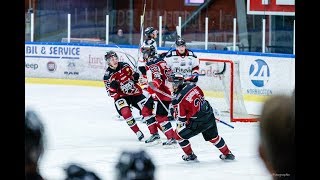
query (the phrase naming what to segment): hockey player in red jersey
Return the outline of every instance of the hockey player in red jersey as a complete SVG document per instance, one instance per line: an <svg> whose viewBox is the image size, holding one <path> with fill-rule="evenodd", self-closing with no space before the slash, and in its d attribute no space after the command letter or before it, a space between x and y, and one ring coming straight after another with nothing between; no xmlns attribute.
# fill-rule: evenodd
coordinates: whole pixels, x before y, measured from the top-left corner
<svg viewBox="0 0 320 180"><path fill-rule="evenodd" d="M167 117L169 104L171 103L171 93L166 83L168 76L171 72L170 68L167 67L166 62L157 55L155 51L155 47L152 45L145 45L140 48L142 50L143 58L146 62L146 70L148 85L148 90L151 95L148 99L144 106L142 110L142 114L147 124L149 130L152 136L144 142L151 143L155 141L160 139L158 132L158 127L164 133L167 138L167 141L162 143L164 146L169 145L176 144L174 137L174 132L171 124Z"/></svg>
<svg viewBox="0 0 320 180"><path fill-rule="evenodd" d="M224 140L218 133L215 117L213 111L213 109L207 100L205 100L204 94L200 87L192 83L185 83L183 74L178 73L173 73L171 76L171 80L173 84L174 95L172 103L174 108L177 125L175 132L175 138L186 155L181 156L183 160L188 161L196 160L197 158L192 149L190 143L188 139L201 133L202 133L204 140L208 141L217 147L222 154L218 157L223 160L234 160L235 156L232 154Z"/></svg>
<svg viewBox="0 0 320 180"><path fill-rule="evenodd" d="M132 67L128 63L124 62L119 62L118 55L113 51L108 51L105 55L105 60L108 65L108 67L104 75L104 82L108 95L114 98L116 108L118 112L125 120L128 125L131 129L137 136L140 142L144 137L143 133L140 130L135 120L132 115L132 112L130 108L131 105L136 108L141 112L143 106L147 99L143 94L141 87L137 83L139 77L139 73L133 71Z"/></svg>

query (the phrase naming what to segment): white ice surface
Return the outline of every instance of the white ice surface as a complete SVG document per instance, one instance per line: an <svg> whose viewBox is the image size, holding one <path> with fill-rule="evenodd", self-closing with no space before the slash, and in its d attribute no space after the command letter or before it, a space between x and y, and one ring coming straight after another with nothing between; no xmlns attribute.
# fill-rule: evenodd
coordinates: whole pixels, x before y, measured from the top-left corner
<svg viewBox="0 0 320 180"><path fill-rule="evenodd" d="M153 159L156 166L156 180L200 180L204 179L225 180L270 180L271 177L259 157L257 149L258 135L258 123L231 123L235 128L233 129L220 123L217 123L220 136L222 136L233 153L236 157L236 160L232 162L224 162L219 159L220 151L210 143L204 141L201 135L196 136L190 139L192 147L200 162L198 163L192 163L184 162L181 158L183 152L180 148L172 149L165 149L160 145L152 147L148 147L142 142L137 141L136 135L132 132L124 121L118 121L111 118L115 113L115 107L112 99L108 97L104 88L98 87L67 86L61 85L46 85L26 84L25 95L26 106L36 109L42 119L45 126L47 143L44 155L41 160L40 169L41 173L49 180L61 180L65 178L63 168L71 162L79 163L84 167L93 171L103 179L108 180L115 179L115 165L122 150L130 150L143 149L149 153ZM150 135L146 125L141 122L137 123L147 138ZM163 140L165 139L164 134L160 133Z"/></svg>

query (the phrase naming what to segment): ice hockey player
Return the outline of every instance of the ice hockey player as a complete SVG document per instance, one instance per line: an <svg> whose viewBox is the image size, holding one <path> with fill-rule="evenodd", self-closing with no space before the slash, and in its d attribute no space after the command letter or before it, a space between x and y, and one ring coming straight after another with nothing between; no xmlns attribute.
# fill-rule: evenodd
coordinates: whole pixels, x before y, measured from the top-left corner
<svg viewBox="0 0 320 180"><path fill-rule="evenodd" d="M164 59L167 63L168 67L174 72L178 72L184 75L185 79L185 82L190 82L195 83L198 81L199 67L199 60L192 50L186 48L186 43L184 39L180 37L178 37L175 42L176 49L170 50L166 55ZM170 106L170 113L172 116L173 112L173 108L171 104ZM169 116L170 119L175 119L171 116Z"/></svg>
<svg viewBox="0 0 320 180"><path fill-rule="evenodd" d="M158 34L158 30L154 29L156 28L151 27L147 27L144 31L144 34L146 38L143 42L144 43L140 46L142 47L146 45L153 45L155 49L155 53L157 54L157 43L155 39L156 39ZM140 72L144 75L146 75L145 72L146 74L145 66L146 62L144 60L140 61L139 59L138 63L138 67Z"/></svg>
<svg viewBox="0 0 320 180"><path fill-rule="evenodd" d="M105 87L108 93L108 95L114 98L116 108L119 114L121 114L130 128L137 136L140 142L144 137L144 135L136 123L136 121L133 117L132 112L130 106L137 108L141 112L143 105L147 100L145 96L143 95L141 87L137 83L139 77L139 73L133 71L132 67L128 63L124 62L120 62L117 54L113 51L109 51L105 53L105 61L107 62L108 66L104 75L104 81Z"/></svg>
<svg viewBox="0 0 320 180"><path fill-rule="evenodd" d="M225 160L234 160L235 156L232 154L224 140L218 133L215 117L213 111L213 109L207 100L205 100L204 94L200 87L192 83L185 83L183 74L177 73L172 73L171 79L173 86L174 95L172 103L173 105L177 122L177 126L175 132L175 138L185 154L181 158L186 161L190 161L197 160L197 157L192 150L191 145L188 139L202 133L204 140L208 141L217 147L221 152L220 159Z"/></svg>
<svg viewBox="0 0 320 180"><path fill-rule="evenodd" d="M144 33L146 37L146 39L144 41L143 46L146 45L152 45L156 48L155 49L157 55L157 44L156 39L158 35L158 30L154 29L156 28L151 27L147 27L144 32Z"/></svg>
<svg viewBox="0 0 320 180"><path fill-rule="evenodd" d="M146 38L143 42L143 46L153 45L155 49L155 54L158 54L157 49L157 44L156 39L158 35L158 30L157 30L153 27L148 27L144 30L144 34ZM147 85L142 83L146 77L146 71L145 66L146 62L144 61L140 62L139 60L138 65L139 70L141 73L142 74L139 83L140 81L140 86L144 87ZM169 111L168 115L168 119L171 121L173 121L174 120L172 115Z"/></svg>
<svg viewBox="0 0 320 180"><path fill-rule="evenodd" d="M167 63L169 68L172 69L173 73L177 72L183 74L186 82L191 82L195 83L198 81L199 67L199 60L192 50L186 48L186 42L183 38L179 37L175 40L176 49L170 50L166 55L165 60Z"/></svg>
<svg viewBox="0 0 320 180"><path fill-rule="evenodd" d="M169 104L171 103L171 93L166 83L169 74L171 74L171 69L167 67L166 62L157 55L155 51L155 47L152 45L144 45L141 49L143 56L143 58L146 62L146 70L148 85L148 90L151 95L148 99L144 106L142 110L142 114L147 124L149 130L152 135L144 143L151 143L155 141L160 139L158 132L158 127L164 133L167 138L167 141L162 143L164 146L169 145L176 144L174 137L174 132L171 124L167 117Z"/></svg>

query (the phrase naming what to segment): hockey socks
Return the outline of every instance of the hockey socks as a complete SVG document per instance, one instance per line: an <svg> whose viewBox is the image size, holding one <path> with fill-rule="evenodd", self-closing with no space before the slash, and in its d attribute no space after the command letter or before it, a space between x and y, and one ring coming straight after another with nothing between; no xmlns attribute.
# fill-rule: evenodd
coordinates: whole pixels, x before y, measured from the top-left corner
<svg viewBox="0 0 320 180"><path fill-rule="evenodd" d="M136 122L133 117L131 111L132 110L128 107L123 107L125 108L122 108L120 112L121 112L121 114L125 120L128 125L132 130L135 134L140 130L136 123Z"/></svg>
<svg viewBox="0 0 320 180"><path fill-rule="evenodd" d="M210 140L209 141L219 149L223 155L226 155L230 153L230 151L223 138L218 135L218 136Z"/></svg>

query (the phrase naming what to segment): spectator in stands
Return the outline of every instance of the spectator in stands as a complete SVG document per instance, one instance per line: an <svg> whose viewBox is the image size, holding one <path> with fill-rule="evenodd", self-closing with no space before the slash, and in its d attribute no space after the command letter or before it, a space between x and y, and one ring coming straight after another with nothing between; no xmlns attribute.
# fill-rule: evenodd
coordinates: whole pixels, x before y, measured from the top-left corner
<svg viewBox="0 0 320 180"><path fill-rule="evenodd" d="M154 175L155 173L155 166L151 158L148 153L143 150L140 150L136 151L123 151L120 155L119 159L116 165L116 180L152 180L156 179Z"/></svg>
<svg viewBox="0 0 320 180"><path fill-rule="evenodd" d="M117 34L113 36L110 40L111 41L115 44L120 45L118 44L125 45L129 45L128 39L124 36L123 31L122 29L118 29L117 32Z"/></svg>
<svg viewBox="0 0 320 180"><path fill-rule="evenodd" d="M264 163L266 167L274 179L295 179L295 116L295 112L294 93L292 96L278 95L272 97L266 101L263 107L260 120L260 127L259 131L260 135L259 152L260 156Z"/></svg>
<svg viewBox="0 0 320 180"><path fill-rule="evenodd" d="M161 43L162 47L166 47L165 46L166 41L175 41L175 35L170 32L168 26L166 25L162 27L162 41ZM156 39L157 42L159 42L159 35Z"/></svg>
<svg viewBox="0 0 320 180"><path fill-rule="evenodd" d="M41 120L36 112L32 110L26 110L25 115L25 180L42 180L44 179L41 175L38 168L39 168L39 160L43 154L44 150L44 127L41 121Z"/></svg>

